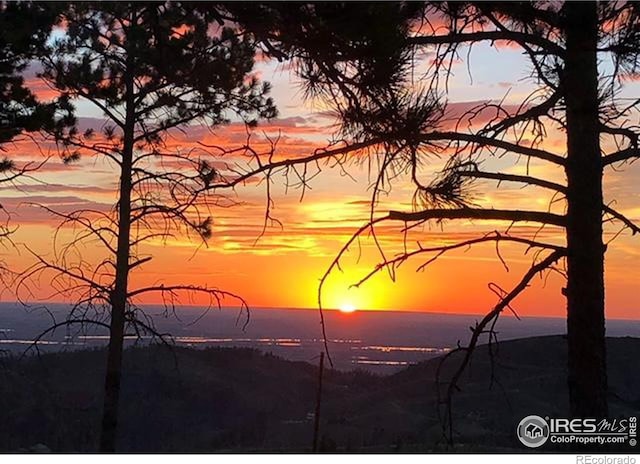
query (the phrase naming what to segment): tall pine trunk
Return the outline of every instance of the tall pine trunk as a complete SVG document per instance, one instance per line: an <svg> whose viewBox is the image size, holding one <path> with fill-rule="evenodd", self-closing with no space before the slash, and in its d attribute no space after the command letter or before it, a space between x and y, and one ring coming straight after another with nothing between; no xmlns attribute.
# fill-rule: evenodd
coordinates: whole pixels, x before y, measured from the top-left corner
<svg viewBox="0 0 640 464"><path fill-rule="evenodd" d="M135 120L133 95L134 89L133 78L128 75L125 125L124 130L118 208L118 233L114 290L111 295L111 318L104 392L104 398L100 446L100 452L114 452L116 448L116 442L118 422L118 413L122 367L122 359L125 330L125 315L127 304L130 249L132 170Z"/></svg>
<svg viewBox="0 0 640 464"><path fill-rule="evenodd" d="M565 92L567 143L567 242L568 250L567 263L568 279L566 291L567 303L568 358L570 410L573 417L606 417L608 411L605 336L604 273L604 248L602 238L602 171L599 132L598 76L597 61L598 19L596 2L567 2L565 6L566 48L565 70L562 83Z"/></svg>

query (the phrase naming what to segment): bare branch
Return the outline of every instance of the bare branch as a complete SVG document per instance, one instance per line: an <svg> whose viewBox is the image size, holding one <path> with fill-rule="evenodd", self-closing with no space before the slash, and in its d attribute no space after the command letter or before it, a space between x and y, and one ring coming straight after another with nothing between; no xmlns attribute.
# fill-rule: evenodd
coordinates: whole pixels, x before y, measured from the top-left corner
<svg viewBox="0 0 640 464"><path fill-rule="evenodd" d="M629 147L627 148L607 155L602 158L602 163L603 167L613 164L613 163L622 162L630 160L635 161L640 155L640 148L636 147Z"/></svg>
<svg viewBox="0 0 640 464"><path fill-rule="evenodd" d="M640 225L636 224L625 216L612 208L604 204L603 209L604 211L609 214L616 219L620 221L627 227L631 230L633 235L640 233Z"/></svg>
<svg viewBox="0 0 640 464"><path fill-rule="evenodd" d="M447 219L453 220L460 219L501 220L515 222L536 222L564 227L566 223L566 217L551 213L533 211L511 210L485 209L467 208L460 208L458 209L436 209L414 212L390 211L388 218L392 220L396 220L408 222L426 221L432 219L442 220Z"/></svg>
<svg viewBox="0 0 640 464"><path fill-rule="evenodd" d="M242 307L247 306L245 300L240 296L231 292L210 288L193 285L178 285L168 286L160 285L158 286L151 286L132 290L127 293L127 298L133 298L140 295L153 292L158 293L169 293L174 294L177 292L196 292L205 293L219 298L230 297L242 303Z"/></svg>
<svg viewBox="0 0 640 464"><path fill-rule="evenodd" d="M543 51L540 53L552 54L563 56L565 52L564 48L557 44L539 35L528 34L523 32L513 31L477 31L479 32L456 33L452 33L444 35L429 35L409 37L406 41L411 45L437 45L456 44L468 42L473 42L488 41L492 42L501 41L514 42L519 44L534 45L540 47Z"/></svg>
<svg viewBox="0 0 640 464"><path fill-rule="evenodd" d="M566 193L566 187L560 184L529 176L500 173L488 172L472 170L467 171L463 170L456 173L461 176L476 178L498 180L500 183L501 181L523 183L529 185L534 185L562 193Z"/></svg>
<svg viewBox="0 0 640 464"><path fill-rule="evenodd" d="M404 252L395 258L379 263L368 273L356 283L351 286L355 287L359 287L384 268L391 267L397 268L409 259L419 255L435 253L435 256L431 258L426 262L419 266L417 270L421 271L427 266L435 261L444 254L449 251L462 248L470 248L474 245L483 243L492 242L496 242L496 250L499 243L504 242L509 242L527 245L527 250L531 248L538 248L562 251L566 251L565 247L548 243L540 242L520 237L515 237L495 231L494 232L481 237L476 238L448 245L428 247L419 246L416 250Z"/></svg>
<svg viewBox="0 0 640 464"><path fill-rule="evenodd" d="M565 162L565 158L544 150L525 146L491 137L475 134L455 132L432 132L421 135L420 139L424 142L437 141L462 141L476 144L480 146L487 146L505 150L514 153L551 162L560 166L564 166Z"/></svg>
<svg viewBox="0 0 640 464"><path fill-rule="evenodd" d="M448 437L449 443L453 444L452 398L454 394L459 388L459 383L462 376L472 357L481 335L485 333L488 326L495 323L502 311L509 306L512 301L529 286L530 281L538 274L552 266L553 264L566 255L566 251L559 249L554 251L542 260L536 264L532 265L519 282L511 291L505 294L489 313L486 314L480 322L476 324L472 331L472 335L468 345L464 347L460 346L446 354L440 361L436 374L436 380L438 383L438 394L440 391L439 385L442 369L445 364L451 357L460 352L465 353L459 366L454 372L448 383L446 398Z"/></svg>
<svg viewBox="0 0 640 464"><path fill-rule="evenodd" d="M300 158L286 159L277 161L267 164L261 164L255 169L235 177L228 181L212 184L211 188L215 189L232 188L245 182L253 178L258 175L276 170L279 168L288 168L297 165L309 164L338 156L348 154L360 150L373 147L383 142L379 139L373 140L355 143L336 148L315 150L313 154ZM199 142L202 146L211 148L212 146Z"/></svg>

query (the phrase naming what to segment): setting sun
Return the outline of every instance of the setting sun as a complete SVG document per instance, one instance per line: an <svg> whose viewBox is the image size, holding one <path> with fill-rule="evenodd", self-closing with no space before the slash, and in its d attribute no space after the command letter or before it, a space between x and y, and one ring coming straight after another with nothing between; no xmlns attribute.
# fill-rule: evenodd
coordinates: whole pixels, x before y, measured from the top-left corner
<svg viewBox="0 0 640 464"><path fill-rule="evenodd" d="M349 303L345 303L347 304L342 304L339 308L340 311L344 313L351 313L355 311L356 311L356 309L354 305Z"/></svg>

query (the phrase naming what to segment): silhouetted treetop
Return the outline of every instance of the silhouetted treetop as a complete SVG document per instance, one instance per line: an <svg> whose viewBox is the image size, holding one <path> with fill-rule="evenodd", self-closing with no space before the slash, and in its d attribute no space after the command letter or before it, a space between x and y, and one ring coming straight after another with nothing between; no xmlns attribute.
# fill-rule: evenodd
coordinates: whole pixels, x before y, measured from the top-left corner
<svg viewBox="0 0 640 464"><path fill-rule="evenodd" d="M129 99L135 106L134 117L137 127L136 141L154 142L162 131L199 119L212 126L227 122L233 113L252 125L260 118L274 117L276 109L268 96L269 84L260 82L254 77L247 77L254 67L254 45L248 36L242 36L229 27L212 25L208 16L181 2L138 3L106 2L106 3L75 3L65 14L67 33L52 44L43 75L58 89L71 97L85 97L100 107L112 121L122 128L127 123L122 109ZM130 89L126 84L130 77L133 83Z"/></svg>
<svg viewBox="0 0 640 464"><path fill-rule="evenodd" d="M62 5L53 3L31 2L4 2L0 3L0 143L8 142L23 131L32 132L42 129L53 130L74 123L68 103L65 99L49 102L39 102L26 83L23 74L32 60L43 53L45 45L53 27L59 20ZM1 171L14 167L9 160L4 160Z"/></svg>
<svg viewBox="0 0 640 464"><path fill-rule="evenodd" d="M230 16L259 40L266 55L282 60L289 59L303 82L307 97L319 97L335 103L335 110L339 113L344 132L362 139L392 133L415 134L434 121L439 108L430 92L416 93L415 86L409 90L407 83L411 78L413 71L410 61L412 50L406 46L406 37L420 20L423 8L420 3L403 2L357 3L353 2L283 3L257 3L241 2L226 4Z"/></svg>

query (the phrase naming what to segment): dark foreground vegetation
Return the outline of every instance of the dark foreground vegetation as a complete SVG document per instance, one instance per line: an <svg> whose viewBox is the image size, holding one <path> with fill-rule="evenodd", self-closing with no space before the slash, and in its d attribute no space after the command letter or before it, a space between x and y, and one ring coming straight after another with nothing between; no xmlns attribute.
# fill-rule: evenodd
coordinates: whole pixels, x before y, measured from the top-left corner
<svg viewBox="0 0 640 464"><path fill-rule="evenodd" d="M284 360L252 349L191 349L154 346L125 350L123 383L122 424L118 439L118 452L193 452L310 451L313 437L313 415L317 383L317 366ZM515 427L521 418L529 414L566 416L569 408L566 381L566 342L559 336L524 339L500 343L495 360L494 380L491 386L491 363L486 346L479 349L454 400L455 449L446 449L437 412L435 374L439 359L426 361L384 378L364 372L325 371L320 446L323 451L397 452L436 451L527 451L515 437ZM4 452L39 450L89 452L97 450L102 400L101 396L105 351L97 350L47 354L20 359L4 357L0 371L0 450ZM640 358L640 338L608 338L610 418L640 413L640 371L631 368ZM445 375L453 370L455 358ZM554 449L548 443L542 450Z"/></svg>

